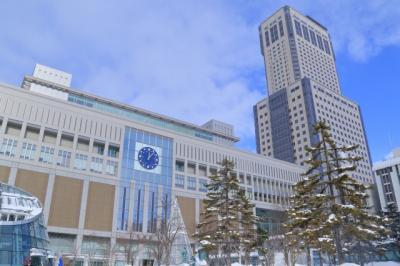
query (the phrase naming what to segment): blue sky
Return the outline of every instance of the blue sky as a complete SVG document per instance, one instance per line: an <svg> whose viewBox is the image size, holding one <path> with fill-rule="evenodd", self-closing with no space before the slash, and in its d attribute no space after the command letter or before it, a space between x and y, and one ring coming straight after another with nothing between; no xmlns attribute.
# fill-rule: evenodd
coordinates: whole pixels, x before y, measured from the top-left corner
<svg viewBox="0 0 400 266"><path fill-rule="evenodd" d="M73 73L73 87L201 125L212 117L234 124L236 133L242 139L238 146L248 150L255 150L252 105L266 95L266 86L263 62L259 49L258 28L260 22L286 3L316 19L328 28L333 40L343 95L361 104L373 161L384 159L391 149L400 146L399 100L400 94L400 6L396 0L375 1L337 0L333 1L317 0L301 1L259 0L228 0L224 1L208 0L101 1L97 0L36 1L2 0L0 4L1 13L0 20L0 81L20 85L23 75L31 73L36 62Z"/></svg>

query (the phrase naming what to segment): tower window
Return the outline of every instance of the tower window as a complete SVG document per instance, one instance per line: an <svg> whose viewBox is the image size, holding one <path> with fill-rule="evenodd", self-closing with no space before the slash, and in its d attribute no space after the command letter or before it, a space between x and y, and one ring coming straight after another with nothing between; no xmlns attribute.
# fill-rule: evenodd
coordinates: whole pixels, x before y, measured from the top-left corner
<svg viewBox="0 0 400 266"><path fill-rule="evenodd" d="M299 22L296 20L293 22L295 23L295 27L296 33L300 36L302 36L301 26Z"/></svg>

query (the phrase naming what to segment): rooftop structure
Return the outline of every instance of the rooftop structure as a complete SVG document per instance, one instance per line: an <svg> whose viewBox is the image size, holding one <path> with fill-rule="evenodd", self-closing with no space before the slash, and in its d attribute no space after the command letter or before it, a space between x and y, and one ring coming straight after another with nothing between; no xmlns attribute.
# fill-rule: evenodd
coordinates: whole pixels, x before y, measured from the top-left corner
<svg viewBox="0 0 400 266"><path fill-rule="evenodd" d="M311 78L316 82L335 93L340 94L341 92L337 73L336 69L335 58L330 36L327 29L309 16L305 16L293 8L285 5L260 24L259 30L261 45L261 52L264 58L265 68L269 95L274 93L289 86L293 83L305 77Z"/></svg>
<svg viewBox="0 0 400 266"><path fill-rule="evenodd" d="M73 89L69 87L71 81L72 75L49 67L45 67L47 73L64 73L64 75L69 77L68 82L61 83L51 78L55 75L36 75L36 69L40 69L44 66L36 65L33 76L25 76L23 82L22 87L29 90L51 97L69 101L81 105L99 110L131 120L152 125L158 127L162 127L169 130L185 134L210 141L216 142L218 138L218 142L230 146L239 141L238 137L233 136L233 126L225 123L231 129L230 133L205 126L199 126L160 114L107 99L81 91Z"/></svg>

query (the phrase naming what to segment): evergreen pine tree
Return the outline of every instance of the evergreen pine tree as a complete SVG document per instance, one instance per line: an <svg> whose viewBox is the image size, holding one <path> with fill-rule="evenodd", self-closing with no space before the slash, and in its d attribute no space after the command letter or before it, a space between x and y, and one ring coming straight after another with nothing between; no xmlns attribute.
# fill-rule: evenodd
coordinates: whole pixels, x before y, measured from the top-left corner
<svg viewBox="0 0 400 266"><path fill-rule="evenodd" d="M330 201L330 195L322 193L320 185L320 173L313 173L315 169L319 168L321 164L320 160L313 158L315 159L309 161L310 167L302 176L306 176L294 186L294 194L291 198L291 206L287 211L288 218L284 225L286 242L289 247L289 252L297 252L297 248L306 252L307 256L307 265L311 265L310 249L315 248L322 249L322 251L329 254L334 253L335 249L334 244L330 235L331 231L320 227L320 221L329 218L324 211L324 207L327 202Z"/></svg>
<svg viewBox="0 0 400 266"><path fill-rule="evenodd" d="M254 246L258 253L259 260L259 264L263 266L268 265L273 265L274 263L273 261L269 260L270 257L274 258L273 253L274 251L267 248L265 244L268 239L268 232L260 227L257 227L256 236L254 244Z"/></svg>
<svg viewBox="0 0 400 266"><path fill-rule="evenodd" d="M250 253L260 248L260 252L263 252L263 247L258 245L258 241L257 234L259 232L256 228L256 222L257 218L254 214L253 210L255 205L251 203L246 194L244 189L240 189L237 194L237 211L239 215L240 236L240 240L241 252L244 253L245 265L250 264Z"/></svg>
<svg viewBox="0 0 400 266"><path fill-rule="evenodd" d="M387 222L386 228L389 230L389 243L386 245L388 250L394 251L396 256L400 259L400 212L394 202L387 204L387 210L384 214L385 221Z"/></svg>
<svg viewBox="0 0 400 266"><path fill-rule="evenodd" d="M343 263L345 255L357 252L360 261L363 265L364 252L376 251L376 245L385 235L382 219L378 216L370 214L367 205L367 191L368 187L352 177L351 172L356 171L356 163L362 158L355 156L349 156L348 153L353 153L357 146L338 146L333 140L329 132L330 128L323 122L318 122L314 127L318 140L313 146L306 149L311 155L310 159L305 161L310 167L305 173L306 177L295 186L295 193L292 199L292 207L288 212L287 237L293 239L291 243L304 249L315 248L328 255L335 254L333 262ZM295 238L297 233L299 237Z"/></svg>
<svg viewBox="0 0 400 266"><path fill-rule="evenodd" d="M218 265L231 265L231 259L233 254L248 253L253 247L256 240L255 227L256 220L253 211L254 206L247 198L244 191L240 188L236 174L233 173L234 163L227 159L225 159L220 163L221 167L217 174L210 176L210 182L207 186L208 191L204 202L205 210L202 214L203 222L198 224L198 232L196 236L198 237L202 246L208 255L208 259L213 261Z"/></svg>

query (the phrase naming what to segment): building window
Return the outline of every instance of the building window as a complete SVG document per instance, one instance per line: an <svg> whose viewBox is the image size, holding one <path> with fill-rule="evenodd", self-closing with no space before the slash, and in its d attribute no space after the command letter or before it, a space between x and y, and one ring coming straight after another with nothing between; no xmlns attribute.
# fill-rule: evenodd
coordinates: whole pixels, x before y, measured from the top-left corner
<svg viewBox="0 0 400 266"><path fill-rule="evenodd" d="M247 175L246 178L246 184L248 185L252 185L251 182L252 182L251 175ZM270 148L269 146L268 148Z"/></svg>
<svg viewBox="0 0 400 266"><path fill-rule="evenodd" d="M59 150L58 154L58 158L57 165L64 167L70 167L71 152L60 150Z"/></svg>
<svg viewBox="0 0 400 266"><path fill-rule="evenodd" d="M322 50L324 50L323 45L322 39L320 35L317 35L317 37L318 47Z"/></svg>
<svg viewBox="0 0 400 266"><path fill-rule="evenodd" d="M308 29L305 25L302 25L303 33L304 37L307 41L311 41L310 40Z"/></svg>
<svg viewBox="0 0 400 266"><path fill-rule="evenodd" d="M0 154L5 155L10 157L14 157L17 145L17 141L12 139L9 139L5 138L2 143L2 144L0 148Z"/></svg>
<svg viewBox="0 0 400 266"><path fill-rule="evenodd" d="M89 143L90 143L89 139L85 138L83 138L79 137L77 143L77 150L88 152L89 150Z"/></svg>
<svg viewBox="0 0 400 266"><path fill-rule="evenodd" d="M118 146L110 145L109 144L108 151L108 155L109 157L118 158L119 156L119 148Z"/></svg>
<svg viewBox="0 0 400 266"><path fill-rule="evenodd" d="M299 22L296 20L294 20L296 33L300 36L302 36L301 27L300 22Z"/></svg>
<svg viewBox="0 0 400 266"><path fill-rule="evenodd" d="M279 21L279 28L280 36L282 37L284 34L284 30L282 21Z"/></svg>
<svg viewBox="0 0 400 266"><path fill-rule="evenodd" d="M13 122L9 121L6 128L5 134L18 137L20 136L21 129L22 127L22 123L17 122Z"/></svg>
<svg viewBox="0 0 400 266"><path fill-rule="evenodd" d="M57 136L57 132L54 130L45 129L43 137L43 142L46 143L52 144L56 144Z"/></svg>
<svg viewBox="0 0 400 266"><path fill-rule="evenodd" d="M210 175L214 176L218 174L218 172L217 168L213 167L210 167L209 170Z"/></svg>
<svg viewBox="0 0 400 266"><path fill-rule="evenodd" d="M104 155L105 144L103 143L98 142L94 142L93 145L93 152L99 155Z"/></svg>
<svg viewBox="0 0 400 266"><path fill-rule="evenodd" d="M39 137L40 128L39 127L27 126L25 133L25 138L28 139L36 141L38 141Z"/></svg>
<svg viewBox="0 0 400 266"><path fill-rule="evenodd" d="M74 167L75 169L82 170L86 170L87 168L87 164L88 156L86 155L80 154L76 154L75 156Z"/></svg>
<svg viewBox="0 0 400 266"><path fill-rule="evenodd" d="M207 192L207 185L206 187L207 183L207 180L205 179L199 179L199 191L202 192Z"/></svg>
<svg viewBox="0 0 400 266"><path fill-rule="evenodd" d="M271 27L271 39L272 43L273 43L278 40L279 36L278 38L278 32L277 25L275 25Z"/></svg>
<svg viewBox="0 0 400 266"><path fill-rule="evenodd" d="M182 188L184 188L185 179L183 175L175 175L175 187Z"/></svg>
<svg viewBox="0 0 400 266"><path fill-rule="evenodd" d="M21 159L30 160L34 160L35 155L36 151L36 146L37 145L24 142L22 148L20 156Z"/></svg>
<svg viewBox="0 0 400 266"><path fill-rule="evenodd" d="M90 167L90 171L97 173L102 173L103 159L95 157L92 157Z"/></svg>
<svg viewBox="0 0 400 266"><path fill-rule="evenodd" d="M196 174L196 165L193 163L188 163L187 166L187 172L190 174Z"/></svg>
<svg viewBox="0 0 400 266"><path fill-rule="evenodd" d="M183 161L179 161L177 160L175 164L175 170L180 172L184 172L184 163Z"/></svg>
<svg viewBox="0 0 400 266"><path fill-rule="evenodd" d="M386 173L382 175L383 190L386 198L387 203L395 202L395 198L394 198L392 185L390 175L390 173Z"/></svg>
<svg viewBox="0 0 400 266"><path fill-rule="evenodd" d="M188 178L187 176L187 189L192 190L196 190L196 178L194 177L189 176Z"/></svg>
<svg viewBox="0 0 400 266"><path fill-rule="evenodd" d="M251 200L252 198L252 189L248 188L246 194L247 198Z"/></svg>
<svg viewBox="0 0 400 266"><path fill-rule="evenodd" d="M106 173L110 175L115 176L117 175L118 167L118 162L113 161L109 161L108 159L106 166Z"/></svg>
<svg viewBox="0 0 400 266"><path fill-rule="evenodd" d="M207 176L207 167L204 165L199 165L199 175L205 177Z"/></svg>
<svg viewBox="0 0 400 266"><path fill-rule="evenodd" d="M73 144L74 136L70 134L65 134L63 133L60 140L60 146L69 148L73 148Z"/></svg>
<svg viewBox="0 0 400 266"><path fill-rule="evenodd" d="M310 33L311 43L316 46L317 46L316 37L315 33L313 32L315 31L310 30L309 33Z"/></svg>
<svg viewBox="0 0 400 266"><path fill-rule="evenodd" d="M329 45L328 41L324 39L323 41L326 53L330 55L331 54Z"/></svg>
<svg viewBox="0 0 400 266"><path fill-rule="evenodd" d="M266 45L268 48L270 44L269 35L269 31L267 30L266 29L265 34Z"/></svg>
<svg viewBox="0 0 400 266"><path fill-rule="evenodd" d="M52 148L43 146L42 145L41 150L39 157L39 162L48 163L46 164L51 164L53 162L54 148Z"/></svg>

